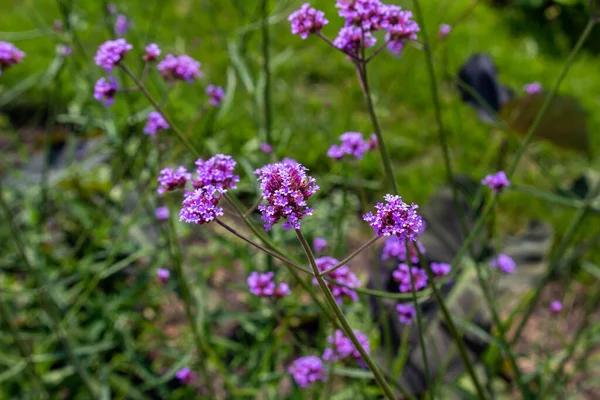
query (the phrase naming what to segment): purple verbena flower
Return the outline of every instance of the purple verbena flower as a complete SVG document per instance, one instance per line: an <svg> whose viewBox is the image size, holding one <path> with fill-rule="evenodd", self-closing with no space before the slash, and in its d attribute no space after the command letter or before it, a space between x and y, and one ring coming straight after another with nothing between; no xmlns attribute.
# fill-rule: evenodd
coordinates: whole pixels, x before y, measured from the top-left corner
<svg viewBox="0 0 600 400"><path fill-rule="evenodd" d="M510 182L507 177L504 171L500 171L498 172L487 176L480 182L484 185L487 186L491 189L497 194L503 191L504 188L510 186Z"/></svg>
<svg viewBox="0 0 600 400"><path fill-rule="evenodd" d="M306 175L307 168L299 164L282 163L269 164L254 171L259 180L263 199L268 202L257 207L262 214L262 218L265 223L265 229L268 230L281 219L286 220L282 227L287 230L291 228L300 229L300 220L307 215L312 215L313 210L307 206L307 200L319 189L314 178Z"/></svg>
<svg viewBox="0 0 600 400"><path fill-rule="evenodd" d="M430 267L433 273L436 277L441 277L449 274L452 268L450 264L446 263L432 263L431 262Z"/></svg>
<svg viewBox="0 0 600 400"><path fill-rule="evenodd" d="M109 40L100 45L94 59L95 63L109 72L121 61L125 54L131 50L133 46L127 43L125 39L122 38L114 40Z"/></svg>
<svg viewBox="0 0 600 400"><path fill-rule="evenodd" d="M382 261L394 257L395 257L400 261L405 262L407 261L406 252L406 243L395 236L391 236L386 240L382 254ZM408 243L409 253L409 259L412 264L419 264L419 252L424 255L426 251L421 242L417 241ZM416 242L416 248L414 247Z"/></svg>
<svg viewBox="0 0 600 400"><path fill-rule="evenodd" d="M328 243L326 239L325 238L317 237L313 239L313 248L315 252L319 252L325 249L326 248Z"/></svg>
<svg viewBox="0 0 600 400"><path fill-rule="evenodd" d="M170 276L170 272L168 269L162 268L160 268L156 270L157 280L158 278L159 283L164 284L166 284L168 281Z"/></svg>
<svg viewBox="0 0 600 400"><path fill-rule="evenodd" d="M222 87L214 85L215 84L211 84L207 86L206 90L206 94L209 96L210 100L209 99L210 104L216 107L218 107L221 105L225 95L224 89Z"/></svg>
<svg viewBox="0 0 600 400"><path fill-rule="evenodd" d="M350 269L347 265L345 265L327 274L331 281L325 281L337 302L341 304L347 299L353 302L358 301L358 294L351 288L357 288L361 286L361 283L355 274ZM339 261L332 257L322 257L314 259L320 272L322 272L336 265ZM317 279L313 278L313 285L318 285Z"/></svg>
<svg viewBox="0 0 600 400"><path fill-rule="evenodd" d="M452 29L452 27L448 24L441 24L439 28L439 34L440 38L444 38L448 36L450 33Z"/></svg>
<svg viewBox="0 0 600 400"><path fill-rule="evenodd" d="M180 221L195 224L201 224L208 223L214 220L218 217L224 215L223 209L217 205L226 190L221 188L208 185L193 191L185 196L182 205L180 212Z"/></svg>
<svg viewBox="0 0 600 400"><path fill-rule="evenodd" d="M526 93L531 94L529 95L538 93L542 91L542 85L538 82L531 82L533 83L526 84L524 87Z"/></svg>
<svg viewBox="0 0 600 400"><path fill-rule="evenodd" d="M339 9L338 14L342 17L346 19L346 26L354 26L362 28L366 32L374 31L380 29L386 5L382 4L380 0L338 0L335 6Z"/></svg>
<svg viewBox="0 0 600 400"><path fill-rule="evenodd" d="M387 204L379 203L376 206L376 214L370 212L364 215L363 219L370 224L378 236L387 236L396 235L401 241L408 240L415 241L424 229L424 223L421 217L417 213L418 206L414 204L410 206L402 201L401 196L387 194L383 197Z"/></svg>
<svg viewBox="0 0 600 400"><path fill-rule="evenodd" d="M187 181L191 179L191 175L183 166L179 166L176 171L169 167L161 170L158 179L157 179L159 183L158 194L162 195L166 192L185 188Z"/></svg>
<svg viewBox="0 0 600 400"><path fill-rule="evenodd" d="M170 212L168 208L169 207L162 206L161 207L157 207L155 210L155 215L158 220L165 220L169 218Z"/></svg>
<svg viewBox="0 0 600 400"><path fill-rule="evenodd" d="M326 380L326 374L321 359L316 356L306 356L295 360L289 368L288 371L292 375L294 380L300 387L304 388L313 383L319 380L323 382Z"/></svg>
<svg viewBox="0 0 600 400"><path fill-rule="evenodd" d="M56 53L61 56L64 57L70 56L72 52L72 48L68 45L64 44L58 44L56 48Z"/></svg>
<svg viewBox="0 0 600 400"><path fill-rule="evenodd" d="M169 125L161 114L157 110L149 113L146 124L144 128L143 132L148 135L154 135L160 130L164 130L169 129Z"/></svg>
<svg viewBox="0 0 600 400"><path fill-rule="evenodd" d="M561 302L557 300L550 302L550 309L551 313L555 314L559 314L561 311L563 306Z"/></svg>
<svg viewBox="0 0 600 400"><path fill-rule="evenodd" d="M338 36L334 39L333 44L339 49L352 56L358 56L363 45L366 48L373 47L376 42L376 38L369 32L364 32L360 27L354 26L347 26L340 29Z"/></svg>
<svg viewBox="0 0 600 400"><path fill-rule="evenodd" d="M0 41L0 76L3 70L13 65L20 63L25 55L25 53L20 50L10 42Z"/></svg>
<svg viewBox="0 0 600 400"><path fill-rule="evenodd" d="M291 291L288 284L283 282L278 284L278 286L273 295L277 298L282 298L291 294Z"/></svg>
<svg viewBox="0 0 600 400"><path fill-rule="evenodd" d="M266 297L274 295L276 288L274 281L273 283L274 272L262 273L256 272L252 272L247 279L247 283L249 287L251 293L257 296Z"/></svg>
<svg viewBox="0 0 600 400"><path fill-rule="evenodd" d="M400 323L403 324L410 325L416 316L416 310L414 306L410 304L398 304L396 307L396 312L397 310Z"/></svg>
<svg viewBox="0 0 600 400"><path fill-rule="evenodd" d="M367 141L368 150L374 150L378 148L378 142L377 135L373 133Z"/></svg>
<svg viewBox="0 0 600 400"><path fill-rule="evenodd" d="M340 146L336 145L332 145L327 153L330 158L339 159L346 155L350 155L362 160L365 153L370 150L370 145L368 141L365 141L362 134L357 132L346 132L340 136L341 144Z"/></svg>
<svg viewBox="0 0 600 400"><path fill-rule="evenodd" d="M415 291L419 291L426 287L428 282L428 278L425 271L418 267L410 267L406 264L402 263L399 264L397 269L393 271L392 275L394 280L399 283L399 291L402 293L411 292L413 285L411 281L411 274L414 281L414 285Z"/></svg>
<svg viewBox="0 0 600 400"><path fill-rule="evenodd" d="M151 43L144 48L146 52L143 57L142 57L144 61L149 62L153 62L157 61L159 56L161 53L161 51L157 44L153 43Z"/></svg>
<svg viewBox="0 0 600 400"><path fill-rule="evenodd" d="M296 166L300 164L295 160L291 158L287 158L287 157L283 159L282 158L281 163L286 164L290 164L288 165Z"/></svg>
<svg viewBox="0 0 600 400"><path fill-rule="evenodd" d="M345 336L341 330L336 330L333 335L328 337L327 340L333 347L326 348L322 356L323 360L333 362L351 359L361 362L362 358L359 352L355 347L351 340ZM370 344L367 336L360 331L354 330L354 333L359 342L368 355L370 352Z"/></svg>
<svg viewBox="0 0 600 400"><path fill-rule="evenodd" d="M159 63L157 67L164 79L168 82L179 80L187 81L191 83L196 79L202 77L203 73L200 69L201 63L195 60L188 55L174 56L171 54L167 54L164 60Z"/></svg>
<svg viewBox="0 0 600 400"><path fill-rule="evenodd" d="M509 256L505 254L500 254L497 258L491 261L491 265L493 268L497 268L502 272L506 274L512 274L516 268L516 264L513 259Z"/></svg>
<svg viewBox="0 0 600 400"><path fill-rule="evenodd" d="M114 102L114 98L118 90L117 82L114 77L110 76L108 79L104 78L100 78L96 83L94 89L94 98L99 101L103 103L105 107L111 106Z"/></svg>
<svg viewBox="0 0 600 400"><path fill-rule="evenodd" d="M385 7L382 23L382 27L387 31L386 40L388 43L388 49L394 54L399 55L404 47L404 42L408 40L417 40L417 33L420 29L417 23L412 19L413 15L411 11L403 11L400 6L390 5Z"/></svg>
<svg viewBox="0 0 600 400"><path fill-rule="evenodd" d="M209 185L225 189L236 189L236 184L240 179L238 175L232 174L237 162L229 155L218 154L205 161L201 159L195 161L196 166L197 178L192 181L193 186L197 188L203 187Z"/></svg>
<svg viewBox="0 0 600 400"><path fill-rule="evenodd" d="M301 39L306 39L311 34L316 34L320 32L324 25L329 22L325 17L323 12L311 7L309 3L304 3L299 10L294 11L288 18L291 23L291 32L295 35L300 35Z"/></svg>
<svg viewBox="0 0 600 400"><path fill-rule="evenodd" d="M259 147L262 152L266 153L270 153L273 151L273 147L270 144L266 143L261 143Z"/></svg>
<svg viewBox="0 0 600 400"><path fill-rule="evenodd" d="M126 16L122 14L118 14L120 15L117 15L114 29L116 35L121 36L125 34L129 29L129 24Z"/></svg>
<svg viewBox="0 0 600 400"><path fill-rule="evenodd" d="M176 373L176 378L186 385L190 385L194 382L196 378L196 374L188 367L184 367Z"/></svg>

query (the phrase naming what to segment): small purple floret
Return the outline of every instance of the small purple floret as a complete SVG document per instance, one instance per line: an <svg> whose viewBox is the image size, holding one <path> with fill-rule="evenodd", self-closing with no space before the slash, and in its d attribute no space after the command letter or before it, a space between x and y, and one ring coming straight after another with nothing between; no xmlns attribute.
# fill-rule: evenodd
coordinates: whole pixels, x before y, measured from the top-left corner
<svg viewBox="0 0 600 400"><path fill-rule="evenodd" d="M195 380L196 378L196 374L188 367L184 367L176 373L176 378L186 385L192 384Z"/></svg>
<svg viewBox="0 0 600 400"><path fill-rule="evenodd" d="M406 262L407 259L406 254L406 243L395 236L391 236L386 240L382 254L382 260L386 260L395 256L399 261ZM424 255L426 251L421 242L417 241L408 243L409 253L409 259L412 264L419 264L419 252ZM417 247L415 249L415 242Z"/></svg>
<svg viewBox="0 0 600 400"><path fill-rule="evenodd" d="M341 304L347 299L352 302L358 301L358 294L350 288L357 288L361 286L361 283L355 274L350 269L347 265L341 267L327 274L327 276L333 281L325 281L337 302ZM339 261L332 257L322 257L314 259L319 270L322 272L336 265ZM313 285L318 285L317 279L313 278ZM343 285L343 286L336 284L336 282Z"/></svg>
<svg viewBox="0 0 600 400"><path fill-rule="evenodd" d="M146 52L143 57L143 60L147 62L153 62L157 61L161 53L161 51L157 44L153 43L151 43L144 48Z"/></svg>
<svg viewBox="0 0 600 400"><path fill-rule="evenodd" d="M168 281L170 276L170 272L168 269L160 268L158 269L157 269L156 273L158 281L162 284L166 284Z"/></svg>
<svg viewBox="0 0 600 400"><path fill-rule="evenodd" d="M206 93L209 97L210 99L209 101L212 106L218 107L221 105L225 95L224 89L222 87L214 85L215 84L209 84L206 89Z"/></svg>
<svg viewBox="0 0 600 400"><path fill-rule="evenodd" d="M99 101L103 103L106 108L114 104L114 98L118 90L117 82L114 77L110 76L108 79L104 78L100 78L96 83L94 89L94 98Z"/></svg>
<svg viewBox="0 0 600 400"><path fill-rule="evenodd" d="M563 307L562 303L560 301L556 300L550 303L550 309L551 313L555 314L559 314L561 311Z"/></svg>
<svg viewBox="0 0 600 400"><path fill-rule="evenodd" d="M187 181L191 179L191 175L183 166L179 166L176 171L169 167L161 170L158 179L157 179L159 183L158 194L162 195L166 192L185 188Z"/></svg>
<svg viewBox="0 0 600 400"><path fill-rule="evenodd" d="M204 75L200 69L201 63L195 60L188 55L174 56L171 54L167 54L164 60L159 63L157 67L164 79L168 82L180 80L189 82L190 83Z"/></svg>
<svg viewBox="0 0 600 400"><path fill-rule="evenodd" d="M306 39L311 34L316 34L320 32L324 25L325 25L329 22L325 17L323 12L311 7L309 3L304 3L299 10L294 11L287 19L291 22L291 32L295 35L300 35L301 39Z"/></svg>
<svg viewBox="0 0 600 400"><path fill-rule="evenodd" d="M157 207L155 211L155 215L158 220L165 220L169 218L170 212L168 208L169 207L162 206L161 207Z"/></svg>
<svg viewBox="0 0 600 400"><path fill-rule="evenodd" d="M109 72L121 61L125 54L131 50L133 46L127 43L125 39L121 38L119 39L107 41L100 45L94 59L95 63Z"/></svg>
<svg viewBox="0 0 600 400"><path fill-rule="evenodd" d="M13 65L20 63L25 55L25 53L20 50L10 42L0 41L0 76L3 70Z"/></svg>
<svg viewBox="0 0 600 400"><path fill-rule="evenodd" d="M195 160L196 167L197 177L191 182L195 188L200 188L209 185L225 189L236 189L236 184L240 179L238 175L233 174L233 171L237 163L230 155L218 154L205 161L201 159Z"/></svg>
<svg viewBox="0 0 600 400"><path fill-rule="evenodd" d="M516 268L516 264L513 259L509 256L505 254L500 254L497 258L491 261L491 265L493 268L497 268L502 272L506 274L513 274Z"/></svg>
<svg viewBox="0 0 600 400"><path fill-rule="evenodd" d="M122 14L120 14L116 17L115 28L115 34L119 36L121 36L125 34L129 29L129 24L126 16Z"/></svg>
<svg viewBox="0 0 600 400"><path fill-rule="evenodd" d="M410 325L416 316L416 310L414 306L410 304L398 304L396 307L396 312L397 310L400 323L403 324Z"/></svg>
<svg viewBox="0 0 600 400"><path fill-rule="evenodd" d="M294 380L300 387L304 388L313 383L320 380L320 381L325 382L326 378L326 372L323 367L323 364L320 358L316 356L306 356L295 360L288 370L289 373L292 374Z"/></svg>
<svg viewBox="0 0 600 400"><path fill-rule="evenodd" d="M164 130L169 129L169 125L161 114L157 110L149 113L147 121L143 131L144 133L150 135L154 135L160 130Z"/></svg>
<svg viewBox="0 0 600 400"><path fill-rule="evenodd" d="M402 293L411 292L413 287L411 280L411 274L414 281L414 287L416 292L423 289L427 286L428 280L426 272L422 269L418 267L410 267L406 264L401 263L403 264L399 264L397 269L393 271L392 275L394 280L399 283L399 291Z"/></svg>
<svg viewBox="0 0 600 400"><path fill-rule="evenodd" d="M531 82L533 83L526 84L524 88L527 94L534 94L538 93L542 91L542 85L538 82Z"/></svg>
<svg viewBox="0 0 600 400"><path fill-rule="evenodd" d="M433 273L436 277L441 277L449 274L451 270L451 265L447 263L432 263L431 262L430 267Z"/></svg>
<svg viewBox="0 0 600 400"><path fill-rule="evenodd" d="M408 240L415 241L423 231L425 227L423 220L417 213L418 206L414 204L410 206L402 201L401 196L387 194L383 197L387 204L379 203L376 206L376 214L370 213L364 215L363 219L370 224L378 236L387 236L396 235L401 241Z"/></svg>
<svg viewBox="0 0 600 400"><path fill-rule="evenodd" d="M325 249L326 248L328 243L326 239L325 238L317 237L313 239L313 248L315 252L319 252Z"/></svg>
<svg viewBox="0 0 600 400"><path fill-rule="evenodd" d="M503 191L506 187L510 186L510 182L507 177L504 171L500 171L496 173L487 176L480 182L484 185L487 186L491 189L497 194Z"/></svg>
<svg viewBox="0 0 600 400"><path fill-rule="evenodd" d="M352 359L361 363L363 361L359 351L356 348L350 339L345 336L341 330L336 330L333 335L328 337L327 340L333 347L326 348L323 354L322 360L334 362L348 359ZM354 330L354 333L359 342L368 355L370 352L370 346L368 337L360 331Z"/></svg>
<svg viewBox="0 0 600 400"><path fill-rule="evenodd" d="M180 221L195 224L205 224L213 221L218 217L224 215L223 208L219 207L218 203L226 191L221 188L208 185L194 191L185 195L180 212Z"/></svg>

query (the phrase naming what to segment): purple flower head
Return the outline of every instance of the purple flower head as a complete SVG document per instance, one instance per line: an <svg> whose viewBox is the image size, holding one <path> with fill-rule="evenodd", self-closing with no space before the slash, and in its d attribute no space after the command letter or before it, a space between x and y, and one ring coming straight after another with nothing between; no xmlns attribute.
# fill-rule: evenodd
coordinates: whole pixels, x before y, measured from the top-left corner
<svg viewBox="0 0 600 400"><path fill-rule="evenodd" d="M100 78L96 83L94 89L94 98L99 101L103 103L105 107L111 106L114 102L114 98L118 90L118 86L116 81L114 77L110 76L108 80L105 78Z"/></svg>
<svg viewBox="0 0 600 400"><path fill-rule="evenodd" d="M338 160L342 159L345 154L341 146L337 145L332 145L329 149L327 153L327 156L336 160Z"/></svg>
<svg viewBox="0 0 600 400"><path fill-rule="evenodd" d="M109 72L121 61L125 54L131 50L133 46L127 43L125 39L121 38L119 39L107 41L100 45L94 59L95 63Z"/></svg>
<svg viewBox="0 0 600 400"><path fill-rule="evenodd" d="M526 93L531 94L529 95L538 93L542 91L542 85L538 82L531 82L533 83L526 84L524 87Z"/></svg>
<svg viewBox="0 0 600 400"><path fill-rule="evenodd" d="M319 252L325 249L326 248L328 243L326 239L325 238L317 237L313 239L313 248L315 252Z"/></svg>
<svg viewBox="0 0 600 400"><path fill-rule="evenodd" d="M410 325L416 316L416 310L414 306L410 304L398 304L396 307L400 323Z"/></svg>
<svg viewBox="0 0 600 400"><path fill-rule="evenodd" d="M516 264L512 258L505 254L500 254L497 258L491 261L491 265L493 268L497 268L502 272L506 274L512 274L516 268Z"/></svg>
<svg viewBox="0 0 600 400"><path fill-rule="evenodd" d="M192 384L195 380L196 378L196 374L188 367L184 367L176 373L176 378L186 385Z"/></svg>
<svg viewBox="0 0 600 400"><path fill-rule="evenodd" d="M281 219L286 220L282 227L287 230L291 228L300 229L300 220L307 215L312 215L312 209L307 206L307 200L319 189L314 178L306 175L307 168L299 164L282 163L268 164L261 168L254 171L259 180L263 199L268 202L257 207L262 214L262 218L265 223L265 229L268 230Z"/></svg>
<svg viewBox="0 0 600 400"><path fill-rule="evenodd" d="M328 152L328 156L335 159L339 159L347 154L355 157L359 159L362 159L365 153L370 150L370 146L369 142L365 141L362 134L357 132L346 132L339 137L342 143L340 146L336 145L331 146Z"/></svg>
<svg viewBox="0 0 600 400"><path fill-rule="evenodd" d="M382 4L380 0L338 0L335 6L339 9L338 14L342 17L346 19L346 26L355 26L361 28L367 32L377 30L381 28L384 12L387 6Z"/></svg>
<svg viewBox="0 0 600 400"><path fill-rule="evenodd" d="M326 380L326 374L321 359L316 356L306 356L295 360L289 368L288 371L292 375L294 380L300 387L304 388L313 383L319 380L323 382Z"/></svg>
<svg viewBox="0 0 600 400"><path fill-rule="evenodd" d="M157 207L155 211L155 215L158 220L165 220L169 218L170 212L168 208L169 207L162 206L161 207Z"/></svg>
<svg viewBox="0 0 600 400"><path fill-rule="evenodd" d="M157 110L149 113L147 121L143 131L146 134L150 135L154 135L160 130L165 130L169 128L169 125L161 114Z"/></svg>
<svg viewBox="0 0 600 400"><path fill-rule="evenodd" d="M382 261L394 257L395 257L400 261L405 262L407 261L406 252L406 243L395 236L391 236L386 240L382 254ZM419 252L424 255L426 251L421 242L417 241L408 243L410 262L413 264L419 264ZM414 247L416 242L416 248Z"/></svg>
<svg viewBox="0 0 600 400"><path fill-rule="evenodd" d="M436 277L441 277L449 274L451 270L451 265L447 263L431 263L430 266L433 273Z"/></svg>
<svg viewBox="0 0 600 400"><path fill-rule="evenodd" d="M288 284L283 282L278 284L278 286L273 295L277 298L282 298L291 294L291 291Z"/></svg>
<svg viewBox="0 0 600 400"><path fill-rule="evenodd" d="M248 285L251 293L257 296L264 297L270 296L274 295L276 288L274 281L273 283L274 272L262 273L256 272L252 272L249 276L247 280Z"/></svg>
<svg viewBox="0 0 600 400"><path fill-rule="evenodd" d="M224 89L222 87L211 84L207 86L206 90L206 94L209 96L210 100L209 99L210 104L216 107L218 107L221 105L225 95Z"/></svg>
<svg viewBox="0 0 600 400"><path fill-rule="evenodd" d="M0 41L0 76L3 70L15 64L20 63L25 55L25 53L20 50L10 42Z"/></svg>
<svg viewBox="0 0 600 400"><path fill-rule="evenodd" d="M160 268L156 270L157 280L158 278L159 283L164 284L166 284L168 281L170 276L170 272L168 269Z"/></svg>
<svg viewBox="0 0 600 400"><path fill-rule="evenodd" d="M182 208L179 215L180 217L180 221L195 224L201 224L208 223L214 220L218 217L224 215L223 209L217 205L226 190L209 185L195 190L185 196L182 204Z"/></svg>
<svg viewBox="0 0 600 400"><path fill-rule="evenodd" d="M115 33L117 36L121 36L125 34L129 29L129 24L126 16L122 14L119 14L116 18L115 26L114 29Z"/></svg>
<svg viewBox="0 0 600 400"><path fill-rule="evenodd" d="M153 62L157 61L159 56L161 53L161 51L157 44L153 43L151 43L145 47L145 51L146 51L145 55L142 57L144 61L149 62Z"/></svg>
<svg viewBox="0 0 600 400"><path fill-rule="evenodd" d="M402 201L400 196L387 194L383 197L387 204L379 203L376 206L376 214L370 213L364 215L363 219L370 224L378 236L388 236L395 235L402 241L407 239L413 241L423 232L425 226L423 220L417 213L418 206L414 204L410 206Z"/></svg>
<svg viewBox="0 0 600 400"><path fill-rule="evenodd" d="M358 55L363 45L367 48L374 46L376 42L375 37L369 32L364 32L360 27L354 26L347 26L340 29L338 35L333 42L336 47L348 54L354 56Z"/></svg>
<svg viewBox="0 0 600 400"><path fill-rule="evenodd" d="M323 354L322 360L334 362L349 359L353 359L362 363L362 358L359 352L355 347L351 340L345 336L341 330L336 330L333 335L328 337L327 340L333 346L330 348L326 348ZM367 353L370 353L370 344L367 336L360 331L354 330L354 333L361 345Z"/></svg>
<svg viewBox="0 0 600 400"><path fill-rule="evenodd" d="M225 189L236 189L236 184L240 179L238 175L232 174L237 162L229 155L218 154L205 161L201 159L195 161L196 166L197 178L192 181L193 186L196 188L200 188L209 185Z"/></svg>
<svg viewBox="0 0 600 400"><path fill-rule="evenodd" d="M358 294L350 288L357 288L361 286L361 283L353 272L345 265L331 272L327 276L334 282L326 281L327 286L328 286L337 302L341 304L347 299L352 302L358 301ZM314 259L320 272L324 271L336 265L339 261L332 257L322 257ZM319 285L315 277L313 281L313 285ZM335 283L338 283L345 286L341 286Z"/></svg>
<svg viewBox="0 0 600 400"><path fill-rule="evenodd" d="M448 24L441 24L439 28L439 34L440 38L444 38L448 36L450 33L452 29L452 27Z"/></svg>
<svg viewBox="0 0 600 400"><path fill-rule="evenodd" d="M157 180L159 183L158 194L161 195L168 191L172 191L185 188L187 181L191 179L191 175L183 166L179 166L175 171L171 168L166 168L160 171L160 174Z"/></svg>
<svg viewBox="0 0 600 400"><path fill-rule="evenodd" d="M266 143L261 143L259 147L262 152L266 153L270 153L273 151L273 147L270 144Z"/></svg>
<svg viewBox="0 0 600 400"><path fill-rule="evenodd" d="M392 275L394 280L399 283L399 291L402 293L411 292L413 286L411 280L411 274L414 281L414 287L416 291L422 290L426 287L428 282L428 278L426 272L422 269L418 267L410 267L406 264L400 263L397 269L393 271Z"/></svg>
<svg viewBox="0 0 600 400"><path fill-rule="evenodd" d="M367 141L368 150L374 150L378 148L378 140L376 134L373 133Z"/></svg>
<svg viewBox="0 0 600 400"><path fill-rule="evenodd" d="M561 302L557 300L550 302L550 309L551 313L555 314L559 314L561 311L563 306Z"/></svg>
<svg viewBox="0 0 600 400"><path fill-rule="evenodd" d="M510 182L507 177L503 170L496 173L487 176L480 182L484 185L487 186L491 189L497 194L503 191L504 188L510 186Z"/></svg>
<svg viewBox="0 0 600 400"><path fill-rule="evenodd" d="M325 17L323 12L311 7L309 3L304 3L299 10L294 11L288 18L291 23L291 32L295 35L300 35L301 39L306 39L311 34L316 34L320 32L324 25L329 22Z"/></svg>
<svg viewBox="0 0 600 400"><path fill-rule="evenodd" d="M291 158L289 158L285 157L287 158L282 159L281 163L286 164L290 164L288 165L296 166L300 164L295 160Z"/></svg>
<svg viewBox="0 0 600 400"><path fill-rule="evenodd" d="M203 76L203 74L200 69L201 63L186 55L174 56L171 54L167 54L164 60L159 63L157 67L164 79L168 82L179 80L190 82L193 82L194 80Z"/></svg>
<svg viewBox="0 0 600 400"><path fill-rule="evenodd" d="M417 40L417 33L420 29L417 23L412 19L413 15L411 11L403 11L400 6L390 5L385 7L382 25L383 29L387 30L386 39L388 43L388 49L394 54L399 55L404 47L404 42L408 40Z"/></svg>
<svg viewBox="0 0 600 400"><path fill-rule="evenodd" d="M72 48L68 45L64 44L61 44L56 47L56 53L61 56L64 57L70 56L72 52Z"/></svg>

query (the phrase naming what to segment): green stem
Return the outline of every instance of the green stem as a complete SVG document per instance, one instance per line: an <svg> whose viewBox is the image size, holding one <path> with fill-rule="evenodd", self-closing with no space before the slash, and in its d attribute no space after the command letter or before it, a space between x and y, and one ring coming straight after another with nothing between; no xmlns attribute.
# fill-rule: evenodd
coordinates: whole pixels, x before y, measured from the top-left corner
<svg viewBox="0 0 600 400"><path fill-rule="evenodd" d="M329 288L322 277L318 276L319 272L314 256L310 247L304 236L298 228L295 231L299 240L310 263L318 283L328 303L338 320L346 336L350 339L373 374L376 381L386 396L390 400L395 400L396 398L391 388L383 375L373 360L360 343L341 310Z"/></svg>
<svg viewBox="0 0 600 400"><path fill-rule="evenodd" d="M338 263L332 267L322 272L319 272L317 276L324 276L338 269L345 265L377 241L380 237L376 235L348 256Z"/></svg>
<svg viewBox="0 0 600 400"><path fill-rule="evenodd" d="M263 72L265 79L265 83L263 93L264 122L265 138L266 143L273 145L272 136L272 125L271 90L270 50L269 24L268 21L268 0L261 0L261 14L262 22L261 26L262 42L263 68Z"/></svg>

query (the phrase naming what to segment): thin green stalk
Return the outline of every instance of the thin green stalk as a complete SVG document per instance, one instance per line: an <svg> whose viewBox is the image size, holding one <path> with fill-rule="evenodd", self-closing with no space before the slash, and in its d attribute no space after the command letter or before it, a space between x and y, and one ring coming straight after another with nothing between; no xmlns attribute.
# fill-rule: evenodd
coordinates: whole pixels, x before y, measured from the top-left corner
<svg viewBox="0 0 600 400"><path fill-rule="evenodd" d="M272 132L272 115L271 92L271 81L270 58L270 42L268 16L269 16L268 6L269 0L261 0L261 16L262 22L261 26L262 44L263 66L263 72L265 79L265 83L263 91L263 103L264 119L265 139L266 143L273 145Z"/></svg>
<svg viewBox="0 0 600 400"><path fill-rule="evenodd" d="M376 381L386 396L390 400L395 400L396 398L391 388L383 375L373 360L358 340L354 332L341 310L329 288L322 277L318 276L319 270L311 249L306 239L300 230L296 229L295 231L299 240L310 263L318 283L327 301L337 318L346 336L350 339L373 374Z"/></svg>

